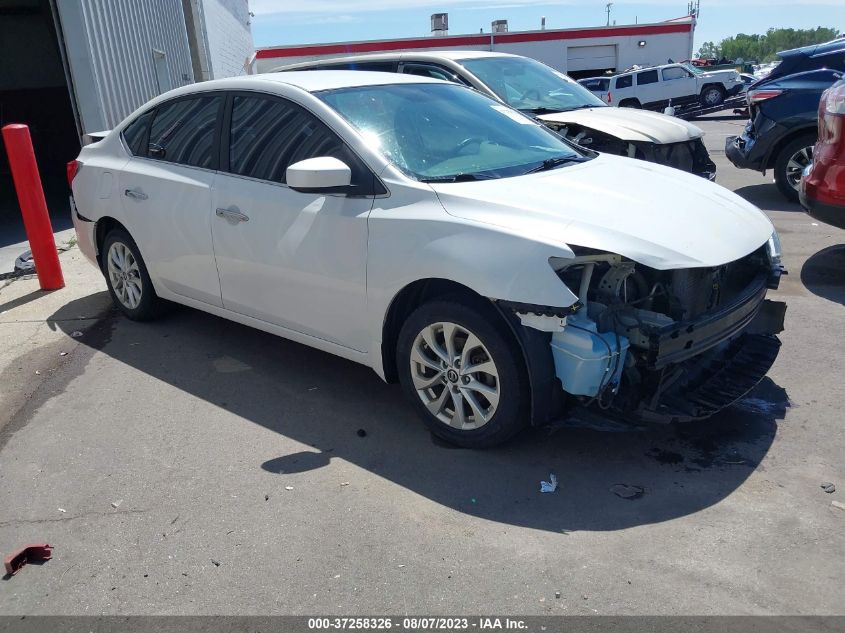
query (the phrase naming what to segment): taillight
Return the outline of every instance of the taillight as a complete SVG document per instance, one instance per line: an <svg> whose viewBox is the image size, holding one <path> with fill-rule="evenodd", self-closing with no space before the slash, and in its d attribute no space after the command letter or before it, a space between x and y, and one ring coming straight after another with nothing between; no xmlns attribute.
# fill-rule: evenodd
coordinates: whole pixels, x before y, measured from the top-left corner
<svg viewBox="0 0 845 633"><path fill-rule="evenodd" d="M747 100L750 105L756 104L778 96L782 94L784 90L772 89L761 89L757 90L752 90L747 93Z"/></svg>
<svg viewBox="0 0 845 633"><path fill-rule="evenodd" d="M80 161L76 160L72 160L67 163L66 167L67 179L69 187L72 187L72 183L79 170L82 165Z"/></svg>
<svg viewBox="0 0 845 633"><path fill-rule="evenodd" d="M610 104L612 103L612 95L610 91L608 91L607 96L607 103Z"/></svg>

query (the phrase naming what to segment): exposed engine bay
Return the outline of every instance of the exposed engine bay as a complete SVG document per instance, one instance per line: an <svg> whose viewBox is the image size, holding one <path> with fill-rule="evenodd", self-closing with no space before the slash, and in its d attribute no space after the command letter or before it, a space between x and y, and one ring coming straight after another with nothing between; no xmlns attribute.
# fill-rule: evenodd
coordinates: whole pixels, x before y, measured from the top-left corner
<svg viewBox="0 0 845 633"><path fill-rule="evenodd" d="M765 245L747 256L722 266L661 271L644 266L614 254L582 252L574 259L551 261L560 279L580 298L568 314L541 315L527 311L517 313L524 325L549 332L556 373L563 389L581 405L592 406L632 419L669 422L708 417L742 397L764 377L778 354L780 343L775 335L782 331L786 304L765 299L767 289L777 287L782 268L771 259Z"/></svg>
<svg viewBox="0 0 845 633"><path fill-rule="evenodd" d="M546 125L571 142L595 151L636 158L680 169L711 180L715 179L716 167L710 158L701 138L681 142L660 144L641 141L631 141L622 139L606 133L575 124L563 124L544 121Z"/></svg>

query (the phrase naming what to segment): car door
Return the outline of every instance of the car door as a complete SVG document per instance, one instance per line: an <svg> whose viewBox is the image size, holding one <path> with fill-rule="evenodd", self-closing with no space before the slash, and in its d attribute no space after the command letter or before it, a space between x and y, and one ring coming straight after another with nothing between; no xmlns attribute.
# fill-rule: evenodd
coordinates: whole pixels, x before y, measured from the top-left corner
<svg viewBox="0 0 845 633"><path fill-rule="evenodd" d="M650 104L662 101L667 98L662 93L661 86L657 69L651 69L636 73L635 79L636 83L636 95L642 105Z"/></svg>
<svg viewBox="0 0 845 633"><path fill-rule="evenodd" d="M222 119L223 96L219 93L204 93L165 102L143 116L150 119L142 135L133 144L133 155L117 177L127 228L138 246L153 279L175 294L217 306L222 306L219 280L215 264L211 228L211 188L215 178L219 145L218 128Z"/></svg>
<svg viewBox="0 0 845 633"><path fill-rule="evenodd" d="M213 188L214 217L212 231L224 307L235 312L360 351L367 351L366 296L367 217L375 199L371 196L353 197L341 194L301 193L284 184L287 166L309 158L333 155L351 167L353 184L369 178L371 192L374 175L332 130L305 108L281 97L251 93L233 93L229 98L223 133L222 167Z"/></svg>
<svg viewBox="0 0 845 633"><path fill-rule="evenodd" d="M668 66L662 69L661 68L662 88L665 98L680 99L687 97L693 97L697 95L697 81L691 72L680 66Z"/></svg>

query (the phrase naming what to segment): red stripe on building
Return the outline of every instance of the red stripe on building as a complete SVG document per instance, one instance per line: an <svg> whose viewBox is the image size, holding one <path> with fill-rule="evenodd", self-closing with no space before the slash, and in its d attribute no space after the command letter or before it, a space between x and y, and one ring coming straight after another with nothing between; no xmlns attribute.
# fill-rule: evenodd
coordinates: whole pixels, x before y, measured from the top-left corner
<svg viewBox="0 0 845 633"><path fill-rule="evenodd" d="M464 36L435 36L426 38L300 46L294 47L259 49L256 54L257 59L376 52L410 49L425 49L464 46L488 45L490 41L490 34L484 34ZM661 34L689 32L693 29L691 23L638 26L605 27L589 29L503 33L494 34L494 41L498 44L558 40L571 40L606 37Z"/></svg>

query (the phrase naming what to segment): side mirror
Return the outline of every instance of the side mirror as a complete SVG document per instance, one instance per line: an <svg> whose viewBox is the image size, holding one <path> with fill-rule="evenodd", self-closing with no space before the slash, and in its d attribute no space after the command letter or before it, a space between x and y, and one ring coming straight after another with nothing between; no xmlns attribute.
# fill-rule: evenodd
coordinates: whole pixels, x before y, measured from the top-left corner
<svg viewBox="0 0 845 633"><path fill-rule="evenodd" d="M345 163L334 157L315 157L292 164L286 169L286 183L291 189L304 193L349 193L351 189L351 169Z"/></svg>

